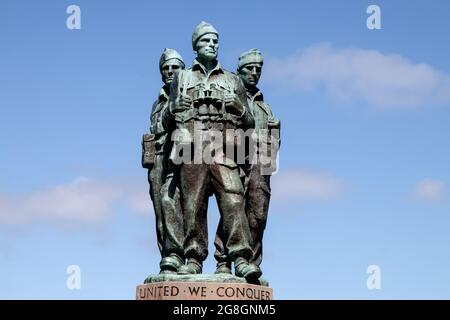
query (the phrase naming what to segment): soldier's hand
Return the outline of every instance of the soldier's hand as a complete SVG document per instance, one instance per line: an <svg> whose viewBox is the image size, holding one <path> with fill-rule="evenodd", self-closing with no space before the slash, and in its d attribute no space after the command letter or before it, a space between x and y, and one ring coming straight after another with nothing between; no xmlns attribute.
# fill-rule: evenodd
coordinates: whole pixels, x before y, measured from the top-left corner
<svg viewBox="0 0 450 320"><path fill-rule="evenodd" d="M243 114L244 108L240 101L237 99L235 95L231 95L233 96L225 96L224 100L225 104L226 111L232 114L239 115L239 116Z"/></svg>
<svg viewBox="0 0 450 320"><path fill-rule="evenodd" d="M184 111L190 108L192 103L192 100L190 96L182 94L174 105L174 107L172 111L173 112L175 113Z"/></svg>

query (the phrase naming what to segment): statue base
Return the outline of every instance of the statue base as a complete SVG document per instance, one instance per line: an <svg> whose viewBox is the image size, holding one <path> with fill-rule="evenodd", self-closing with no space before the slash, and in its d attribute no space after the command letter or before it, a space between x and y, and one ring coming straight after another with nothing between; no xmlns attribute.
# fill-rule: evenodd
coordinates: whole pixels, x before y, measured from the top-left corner
<svg viewBox="0 0 450 320"><path fill-rule="evenodd" d="M143 285L138 285L136 289L136 300L273 300L273 289L268 287L267 281L261 280L259 284L250 284L243 278L225 274L213 275L208 274L188 275L163 274L149 276L145 281Z"/></svg>

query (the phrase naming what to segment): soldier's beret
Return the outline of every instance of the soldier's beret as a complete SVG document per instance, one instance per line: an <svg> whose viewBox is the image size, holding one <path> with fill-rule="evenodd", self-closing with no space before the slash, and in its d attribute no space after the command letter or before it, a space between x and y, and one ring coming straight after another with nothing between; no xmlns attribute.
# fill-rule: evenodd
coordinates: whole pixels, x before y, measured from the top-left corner
<svg viewBox="0 0 450 320"><path fill-rule="evenodd" d="M174 59L179 60L182 64L182 68L186 67L185 66L183 59L179 53L176 50L168 48L165 48L160 58L159 65L161 71L163 65L168 61Z"/></svg>
<svg viewBox="0 0 450 320"><path fill-rule="evenodd" d="M251 63L257 63L261 65L262 67L263 63L263 58L262 53L258 50L259 49L253 48L241 54L238 59L238 69L240 69L244 66Z"/></svg>
<svg viewBox="0 0 450 320"><path fill-rule="evenodd" d="M219 36L217 30L210 24L206 22L202 21L195 29L192 36L192 46L195 51L196 44L201 37L206 34L212 33L217 35L217 37Z"/></svg>

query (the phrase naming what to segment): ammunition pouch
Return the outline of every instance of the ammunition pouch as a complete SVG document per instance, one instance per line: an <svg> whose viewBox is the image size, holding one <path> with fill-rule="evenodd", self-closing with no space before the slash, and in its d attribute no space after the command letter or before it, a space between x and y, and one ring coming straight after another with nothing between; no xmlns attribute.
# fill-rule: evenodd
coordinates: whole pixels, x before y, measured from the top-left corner
<svg viewBox="0 0 450 320"><path fill-rule="evenodd" d="M150 169L152 168L155 162L155 135L150 133L145 133L142 138L142 158L141 162L143 168Z"/></svg>

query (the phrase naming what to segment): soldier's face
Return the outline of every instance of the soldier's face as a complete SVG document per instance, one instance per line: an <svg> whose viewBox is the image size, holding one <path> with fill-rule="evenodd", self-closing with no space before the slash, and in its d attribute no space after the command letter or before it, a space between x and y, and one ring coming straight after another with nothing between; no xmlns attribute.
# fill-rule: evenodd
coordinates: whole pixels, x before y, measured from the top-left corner
<svg viewBox="0 0 450 320"><path fill-rule="evenodd" d="M161 69L162 79L165 84L170 84L173 80L177 72L183 67L181 62L179 60L175 59L171 59L171 60L166 61L163 65Z"/></svg>
<svg viewBox="0 0 450 320"><path fill-rule="evenodd" d="M198 57L203 60L213 60L217 58L218 54L218 50L219 46L218 42L218 38L216 34L210 33L211 34L206 34L201 37L198 41L196 45L196 49Z"/></svg>
<svg viewBox="0 0 450 320"><path fill-rule="evenodd" d="M239 75L243 82L246 87L250 87L255 86L257 85L261 76L262 68L261 64L257 63L253 63L243 66L239 71Z"/></svg>

